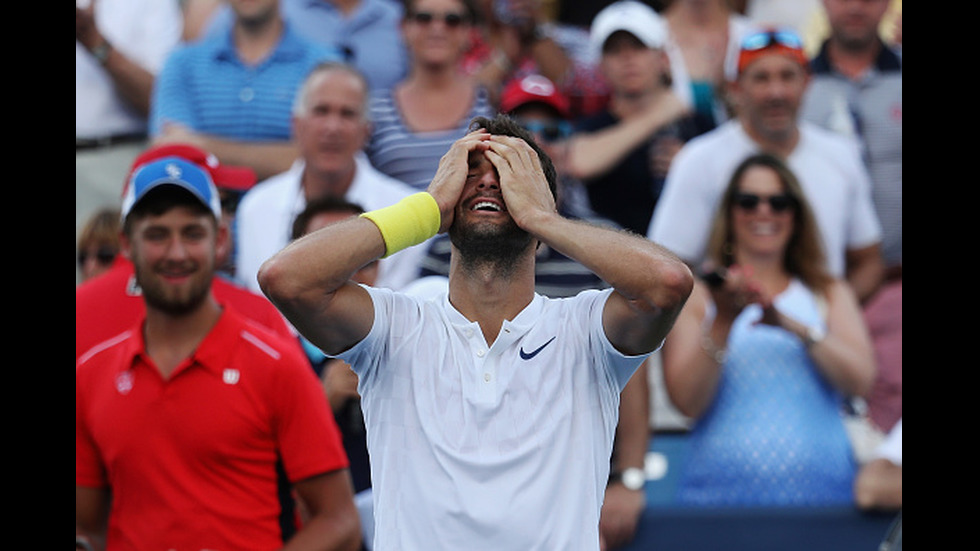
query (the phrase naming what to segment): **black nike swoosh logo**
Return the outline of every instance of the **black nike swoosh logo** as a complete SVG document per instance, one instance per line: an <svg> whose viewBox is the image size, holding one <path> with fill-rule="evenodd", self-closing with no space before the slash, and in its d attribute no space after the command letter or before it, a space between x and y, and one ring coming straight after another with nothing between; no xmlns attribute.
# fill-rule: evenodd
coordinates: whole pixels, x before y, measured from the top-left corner
<svg viewBox="0 0 980 551"><path fill-rule="evenodd" d="M555 336L542 345L536 349L529 353L525 352L522 346L519 352L520 356L523 360L530 360L543 350L547 346L557 337Z"/></svg>

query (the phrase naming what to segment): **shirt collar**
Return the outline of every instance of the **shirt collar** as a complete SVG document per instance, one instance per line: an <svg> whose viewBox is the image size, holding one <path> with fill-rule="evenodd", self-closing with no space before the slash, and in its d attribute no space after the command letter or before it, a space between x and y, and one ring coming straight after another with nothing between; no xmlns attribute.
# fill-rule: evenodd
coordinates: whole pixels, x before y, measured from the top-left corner
<svg viewBox="0 0 980 551"><path fill-rule="evenodd" d="M544 296L535 293L531 302L523 309L518 314L513 320L505 320L502 325L502 329L508 329L511 334L519 335L524 333L532 327L540 316L544 306ZM447 291L442 298L443 304L443 308L449 321L458 329L470 328L478 324L469 320L453 306L449 300L449 295Z"/></svg>
<svg viewBox="0 0 980 551"><path fill-rule="evenodd" d="M288 22L284 21L282 34L279 41L271 53L259 65L263 65L275 61L282 61L299 59L303 57L307 45L292 29ZM216 59L229 60L239 60L235 46L233 31L234 27L233 23L224 36L219 38L215 53Z"/></svg>
<svg viewBox="0 0 980 551"><path fill-rule="evenodd" d="M245 325L243 318L231 309L222 304L222 312L216 324L192 354L189 360L185 360L171 376L176 376L182 371L196 366L200 366L219 376L228 363L229 351L238 339ZM145 313L131 331L131 337L122 344L126 361L121 363L123 370L133 368L137 363L137 358L146 354L145 334L143 330L146 318ZM148 360L143 361L149 365Z"/></svg>
<svg viewBox="0 0 980 551"><path fill-rule="evenodd" d="M883 41L879 39L880 46L879 53L875 61L874 68L879 72L886 72L901 71L902 67L901 58L890 48ZM810 61L811 71L815 74L828 74L834 71L830 61L828 50L829 39L822 44L820 51L816 57Z"/></svg>
<svg viewBox="0 0 980 551"><path fill-rule="evenodd" d="M363 0L357 5L352 13L348 16L342 13L331 0L303 0L308 7L315 9L321 9L333 12L335 17L342 19L348 24L355 22L361 24L381 18L385 13L387 7L374 0ZM400 9L400 4L395 4Z"/></svg>

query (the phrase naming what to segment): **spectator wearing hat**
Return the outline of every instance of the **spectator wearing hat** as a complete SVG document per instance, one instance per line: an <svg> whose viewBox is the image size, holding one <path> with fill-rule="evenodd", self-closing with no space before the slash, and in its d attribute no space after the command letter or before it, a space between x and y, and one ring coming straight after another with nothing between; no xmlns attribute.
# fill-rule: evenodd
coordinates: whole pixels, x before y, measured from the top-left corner
<svg viewBox="0 0 980 551"><path fill-rule="evenodd" d="M232 237L227 246L219 252L218 274L224 278L233 281L235 280L235 259L236 253L234 237L237 231L235 220L238 203L243 195L256 183L255 173L250 167L221 164L215 155L191 144L175 142L166 142L145 151L135 159L129 176L135 168L147 162L161 157L174 155L191 161L207 169L217 187L222 208L221 222L229 231Z"/></svg>
<svg viewBox="0 0 980 551"><path fill-rule="evenodd" d="M799 179L817 218L829 271L834 277L846 277L862 301L873 293L882 280L881 229L871 198L871 182L855 141L802 120L799 116L801 102L809 81L809 63L799 36L791 30L763 28L746 34L741 41L737 61L729 66L730 94L735 104L737 117L688 142L672 162L647 235L696 267L703 261L710 225L711 215L729 177L740 162L753 153L766 152L784 159Z"/></svg>
<svg viewBox="0 0 980 551"><path fill-rule="evenodd" d="M348 466L335 423L317 379L292 339L285 339L253 323L233 309L224 307L211 290L219 251L229 234L221 224L220 196L206 168L180 157L166 156L137 167L122 198L123 249L135 266L136 281L142 290L145 314L125 331L76 360L76 537L96 539L102 548L233 549L280 549L284 543L280 514L278 471L280 467L305 508L304 522L293 540L317 541L323 549L352 550L360 545L359 523L350 485Z"/></svg>
<svg viewBox="0 0 980 551"><path fill-rule="evenodd" d="M93 347L120 334L146 313L140 285L136 281L133 264L129 258L121 254L115 256L108 271L76 287L76 359ZM232 194L247 188L255 182L255 177L249 168L223 165L212 155L203 150L187 144L167 144L145 150L134 161L130 169L131 176L142 165L164 157L177 157L188 161L207 171L218 189L219 205L228 205L227 199L222 200L222 194ZM276 308L263 296L248 290L217 274L212 283L212 291L219 302L234 309L260 325L285 337L293 337L293 332ZM227 256L227 245L218 252L219 259ZM223 208L221 224L227 227ZM115 225L117 234L120 230L118 216Z"/></svg>
<svg viewBox="0 0 980 551"><path fill-rule="evenodd" d="M711 127L710 121L691 111L672 90L669 78L669 65L665 51L666 27L659 15L647 5L634 1L621 1L610 5L597 14L590 30L590 39L593 49L601 53L599 67L610 88L610 102L604 110L581 121L570 141L565 167L567 172L585 184L591 206L598 214L610 218L626 229L644 235L659 197L667 168L674 154L683 143Z"/></svg>

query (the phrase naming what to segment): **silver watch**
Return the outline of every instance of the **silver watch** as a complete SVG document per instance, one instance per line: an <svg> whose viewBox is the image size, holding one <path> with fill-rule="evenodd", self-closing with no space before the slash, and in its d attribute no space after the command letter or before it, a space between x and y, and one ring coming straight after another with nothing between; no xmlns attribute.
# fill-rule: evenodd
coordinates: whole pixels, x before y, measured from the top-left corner
<svg viewBox="0 0 980 551"><path fill-rule="evenodd" d="M826 333L821 327L812 326L807 328L804 340L805 346L809 348L823 340L826 336Z"/></svg>
<svg viewBox="0 0 980 551"><path fill-rule="evenodd" d="M646 478L644 470L640 468L632 467L623 470L620 477L620 480L627 489L634 490L639 490L643 488L645 484Z"/></svg>

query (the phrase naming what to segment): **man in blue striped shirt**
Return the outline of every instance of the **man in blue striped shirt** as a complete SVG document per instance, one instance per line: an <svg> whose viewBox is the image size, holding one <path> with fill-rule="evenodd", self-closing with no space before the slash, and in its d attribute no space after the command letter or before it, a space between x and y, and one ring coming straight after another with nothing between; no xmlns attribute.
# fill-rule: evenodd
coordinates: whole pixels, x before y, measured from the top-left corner
<svg viewBox="0 0 980 551"><path fill-rule="evenodd" d="M229 32L216 34L196 43L179 48L170 55L156 82L151 109L150 133L155 142L174 141L191 143L215 154L222 163L250 166L260 180L288 169L298 154L291 133L291 108L296 91L310 70L320 61L341 58L339 52L308 41L292 31L280 15L279 0L242 1L228 0L235 17Z"/></svg>

